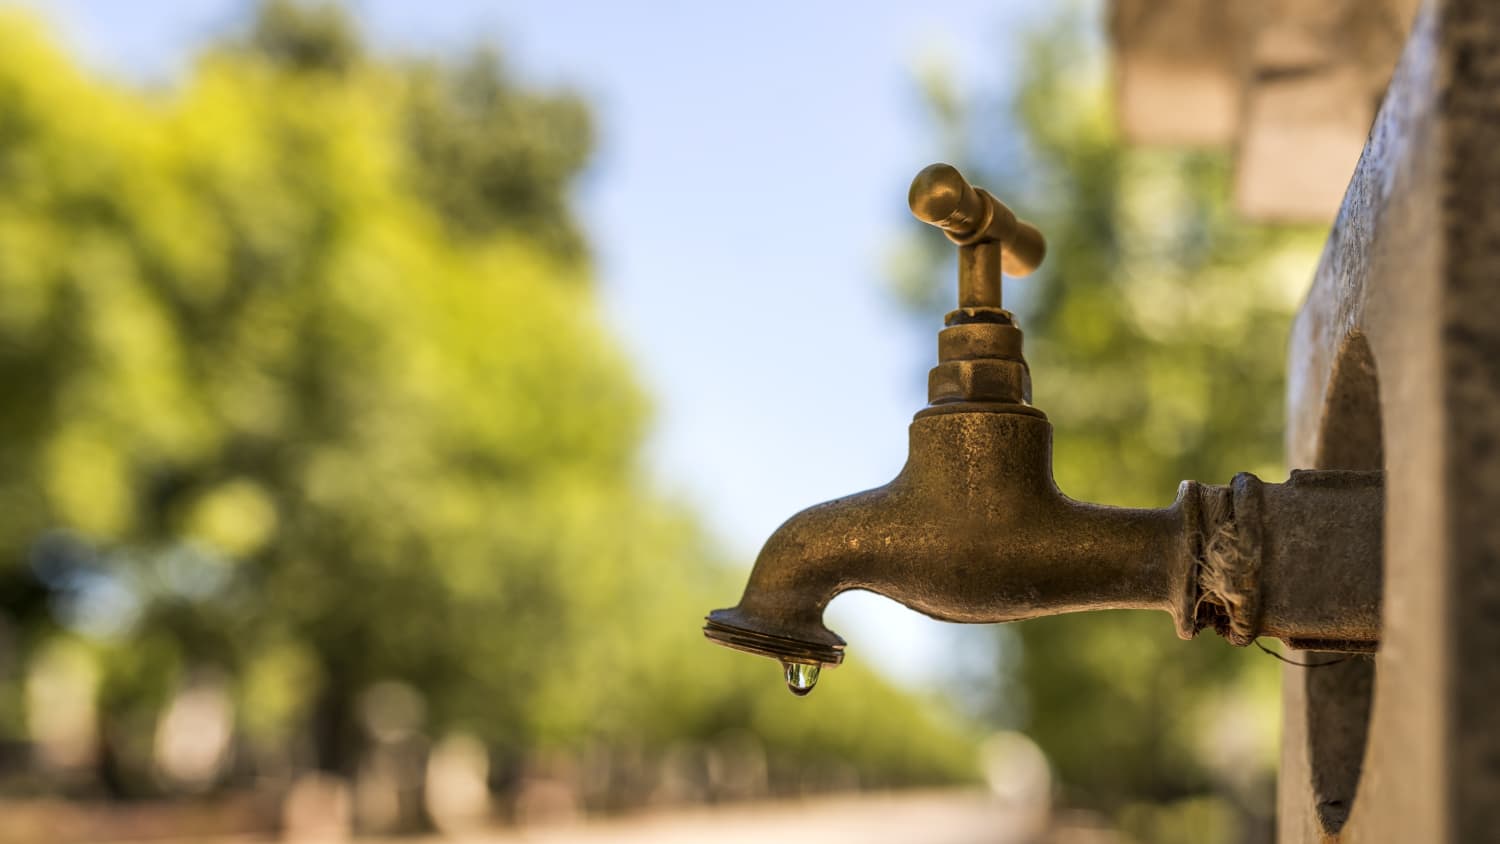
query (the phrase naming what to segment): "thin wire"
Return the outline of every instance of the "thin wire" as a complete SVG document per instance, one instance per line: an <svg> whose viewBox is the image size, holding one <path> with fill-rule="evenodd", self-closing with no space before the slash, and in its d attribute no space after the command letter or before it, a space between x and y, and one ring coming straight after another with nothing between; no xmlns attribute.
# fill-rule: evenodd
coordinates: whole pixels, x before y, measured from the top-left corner
<svg viewBox="0 0 1500 844"><path fill-rule="evenodd" d="M1253 642L1261 651L1285 663L1299 667L1312 668L1326 667L1339 664L1354 658L1358 654L1346 654L1342 656L1328 661L1315 663L1298 662L1267 648L1257 639Z"/></svg>

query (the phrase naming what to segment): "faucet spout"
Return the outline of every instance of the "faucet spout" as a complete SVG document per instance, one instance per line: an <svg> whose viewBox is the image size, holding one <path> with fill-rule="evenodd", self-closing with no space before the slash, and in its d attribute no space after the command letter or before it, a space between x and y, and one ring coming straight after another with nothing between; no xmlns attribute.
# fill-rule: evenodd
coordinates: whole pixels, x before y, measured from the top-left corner
<svg viewBox="0 0 1500 844"><path fill-rule="evenodd" d="M901 473L888 485L805 509L779 528L760 552L739 605L711 612L704 632L720 644L788 661L838 665L845 642L822 623L823 611L835 595L860 588L880 594L936 619L970 623L1006 622L1060 613L1109 608L1149 608L1173 612L1181 628L1191 629L1198 522L1196 485L1186 485L1176 504L1163 509L1128 509L1073 502L1058 490L1051 475L1051 426L1039 411L1020 405L974 404L931 407L917 416L910 429L910 458Z"/></svg>

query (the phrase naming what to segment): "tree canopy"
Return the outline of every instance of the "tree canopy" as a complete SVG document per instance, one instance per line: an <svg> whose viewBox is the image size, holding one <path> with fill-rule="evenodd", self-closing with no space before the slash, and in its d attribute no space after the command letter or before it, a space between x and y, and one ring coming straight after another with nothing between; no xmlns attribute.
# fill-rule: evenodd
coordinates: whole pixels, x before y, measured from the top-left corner
<svg viewBox="0 0 1500 844"><path fill-rule="evenodd" d="M198 671L229 678L241 759L226 780L277 759L352 774L371 740L359 707L369 688L397 682L421 696L424 734L461 730L481 737L501 758L522 758L539 748L612 746L661 755L673 748L752 735L765 747L773 790L856 780L871 784L946 781L971 775L973 760L962 733L855 666L806 702L786 695L773 666L710 649L697 633L702 612L732 594L738 579L687 510L654 491L637 462L650 406L596 308L586 242L567 195L595 143L587 109L576 95L521 86L492 49L450 64L373 56L337 9L276 1L264 6L249 32L204 53L178 83L164 91L137 91L85 73L32 20L13 12L0 16L0 489L0 620L18 646L0 685L0 728L22 738L39 716L23 704L25 677L43 655L65 646L99 671L100 779L119 795L153 792L150 733L166 702Z"/></svg>

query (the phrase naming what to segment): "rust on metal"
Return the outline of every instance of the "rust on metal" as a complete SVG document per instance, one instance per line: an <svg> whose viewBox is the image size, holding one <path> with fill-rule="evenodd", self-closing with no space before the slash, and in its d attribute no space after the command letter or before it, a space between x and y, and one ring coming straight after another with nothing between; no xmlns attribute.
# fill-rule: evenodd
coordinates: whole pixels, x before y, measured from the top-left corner
<svg viewBox="0 0 1500 844"><path fill-rule="evenodd" d="M932 165L917 176L908 198L915 216L941 228L960 248L959 307L948 314L939 337L939 359L929 376L929 406L917 413L909 429L909 459L897 478L884 486L814 506L792 517L775 532L760 552L739 605L710 613L704 635L722 645L796 664L839 665L845 641L823 624L823 610L836 594L857 588L876 592L936 619L970 623L1008 622L1068 612L1124 608L1165 610L1184 639L1210 626L1239 646L1268 634L1292 643L1316 641L1325 649L1371 651L1379 640L1382 482L1380 472L1295 472L1285 484L1269 484L1243 473L1225 487L1184 482L1173 505L1158 509L1119 508L1075 501L1058 490L1052 475L1052 425L1031 402L1030 375L1013 315L1001 308L1000 277L1033 271L1046 253L1042 234L948 165Z"/></svg>

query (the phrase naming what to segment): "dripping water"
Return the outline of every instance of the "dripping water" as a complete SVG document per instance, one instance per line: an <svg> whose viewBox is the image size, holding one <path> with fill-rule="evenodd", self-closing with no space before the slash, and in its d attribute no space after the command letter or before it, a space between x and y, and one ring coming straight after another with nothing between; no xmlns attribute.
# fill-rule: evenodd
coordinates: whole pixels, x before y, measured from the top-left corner
<svg viewBox="0 0 1500 844"><path fill-rule="evenodd" d="M796 696L805 696L810 693L816 684L820 671L821 666L817 663L783 662L785 680L789 690Z"/></svg>

